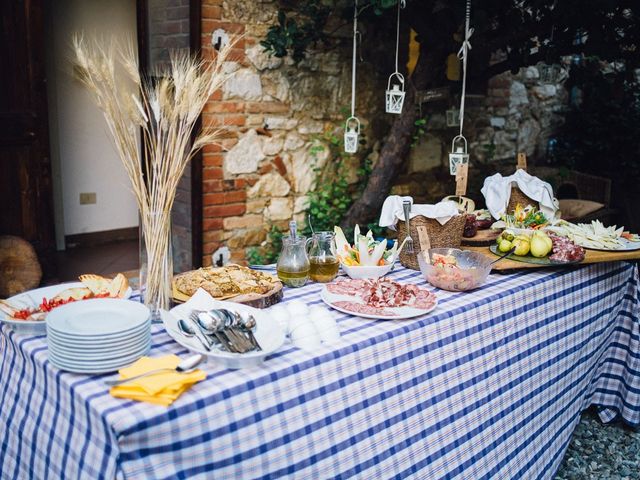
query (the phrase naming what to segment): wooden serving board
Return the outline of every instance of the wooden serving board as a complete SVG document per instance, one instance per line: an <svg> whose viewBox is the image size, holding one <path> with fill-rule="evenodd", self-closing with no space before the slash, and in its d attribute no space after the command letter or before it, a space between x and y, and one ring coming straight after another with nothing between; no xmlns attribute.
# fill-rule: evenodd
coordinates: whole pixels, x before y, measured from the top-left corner
<svg viewBox="0 0 640 480"><path fill-rule="evenodd" d="M274 288L270 291L264 294L250 293L222 299L221 300L244 304L256 308L262 309L267 308L281 301L283 297L283 285L281 282L277 282ZM172 296L175 303L184 303L191 297L176 289L174 284Z"/></svg>
<svg viewBox="0 0 640 480"><path fill-rule="evenodd" d="M489 246L494 243L496 239L500 234L502 230L485 229L483 230L478 230L474 237L467 238L463 237L461 244L464 246Z"/></svg>
<svg viewBox="0 0 640 480"><path fill-rule="evenodd" d="M566 265L569 267L587 264L607 262L640 260L640 251L611 251L607 252L603 251L586 250L585 258L581 263ZM492 271L505 271L519 269L539 268L550 267L548 266L520 262L507 259L504 259L492 266ZM463 247L464 250L476 251L484 254L493 260L499 258L490 251L488 247L472 247ZM563 268L563 264L554 264L558 268Z"/></svg>

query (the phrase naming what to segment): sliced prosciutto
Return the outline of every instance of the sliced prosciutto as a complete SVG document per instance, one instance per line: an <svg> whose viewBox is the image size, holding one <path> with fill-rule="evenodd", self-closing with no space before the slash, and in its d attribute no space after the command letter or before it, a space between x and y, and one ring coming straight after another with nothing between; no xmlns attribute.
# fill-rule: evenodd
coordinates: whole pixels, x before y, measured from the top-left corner
<svg viewBox="0 0 640 480"><path fill-rule="evenodd" d="M337 301L332 303L335 307L351 312L358 314L374 315L378 316L391 317L397 316L395 313L390 311L383 308L376 307L369 305L360 303L348 301Z"/></svg>
<svg viewBox="0 0 640 480"><path fill-rule="evenodd" d="M367 280L349 279L337 279L336 281L327 285L327 290L331 293L339 295L343 295L356 296L360 297L366 286Z"/></svg>
<svg viewBox="0 0 640 480"><path fill-rule="evenodd" d="M427 289L416 285L410 284L404 285L388 279L382 278L383 279L369 280L341 279L327 286L328 291L334 294L354 296L363 300L367 306L375 308L385 308L410 307L427 310L433 308L436 303L436 298L434 294Z"/></svg>

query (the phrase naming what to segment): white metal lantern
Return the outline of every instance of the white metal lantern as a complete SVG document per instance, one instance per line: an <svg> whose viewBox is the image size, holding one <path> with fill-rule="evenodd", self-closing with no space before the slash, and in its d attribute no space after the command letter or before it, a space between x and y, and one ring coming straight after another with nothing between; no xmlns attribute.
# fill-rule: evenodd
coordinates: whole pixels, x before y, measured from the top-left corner
<svg viewBox="0 0 640 480"><path fill-rule="evenodd" d="M558 83L560 80L562 75L562 71L561 67L557 64L544 64L539 67L540 75L540 80L544 83L549 84Z"/></svg>
<svg viewBox="0 0 640 480"><path fill-rule="evenodd" d="M461 125L460 124L460 110L454 107L450 109L446 110L446 121L447 127L452 127Z"/></svg>
<svg viewBox="0 0 640 480"><path fill-rule="evenodd" d="M357 117L352 116L347 119L345 126L344 141L344 148L346 153L356 153L358 148L359 140L360 127L360 123Z"/></svg>
<svg viewBox="0 0 640 480"><path fill-rule="evenodd" d="M398 72L395 72L390 75L386 92L386 113L402 114L403 103L405 97L404 84L404 76ZM397 82L393 82L394 79L399 81Z"/></svg>
<svg viewBox="0 0 640 480"><path fill-rule="evenodd" d="M468 164L469 160L469 155L467 151L467 142L465 136L459 135L454 138L452 142L451 153L449 154L450 170L450 174L455 176L457 171L458 166L464 164Z"/></svg>

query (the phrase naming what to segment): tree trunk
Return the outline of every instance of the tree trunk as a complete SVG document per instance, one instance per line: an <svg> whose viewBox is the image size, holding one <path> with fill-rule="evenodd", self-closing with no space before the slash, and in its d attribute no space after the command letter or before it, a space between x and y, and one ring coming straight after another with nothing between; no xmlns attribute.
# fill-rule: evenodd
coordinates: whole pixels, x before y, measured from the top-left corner
<svg viewBox="0 0 640 480"><path fill-rule="evenodd" d="M404 102L403 112L395 120L361 197L357 199L349 209L341 223L342 227L349 228L356 224L365 225L378 216L382 205L409 152L415 123L418 117L418 110L415 104L416 91L425 89L433 84L435 79L441 77L448 49L437 46L437 42L433 42L427 53L425 45L421 44L420 54L414 71L407 86L407 90Z"/></svg>

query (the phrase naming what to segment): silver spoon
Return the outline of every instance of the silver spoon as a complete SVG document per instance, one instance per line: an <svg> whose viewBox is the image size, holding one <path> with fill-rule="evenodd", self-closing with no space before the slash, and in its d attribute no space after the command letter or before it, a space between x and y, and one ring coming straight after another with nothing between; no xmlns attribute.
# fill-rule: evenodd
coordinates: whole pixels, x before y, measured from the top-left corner
<svg viewBox="0 0 640 480"><path fill-rule="evenodd" d="M190 318L197 324L202 331L209 335L215 336L229 352L238 353L237 349L233 348L223 330L223 323L218 319L205 312L196 313L195 311L190 314Z"/></svg>
<svg viewBox="0 0 640 480"><path fill-rule="evenodd" d="M204 355L197 354L189 357L182 361L174 368L163 368L152 370L136 376L125 379L110 380L106 380L105 383L110 386L115 386L127 383L147 376L154 375L161 372L166 372L189 373L195 370L197 366L205 359Z"/></svg>
<svg viewBox="0 0 640 480"><path fill-rule="evenodd" d="M240 353L244 353L253 349L254 347L244 334L236 330L240 325L241 319L240 314L224 309L214 310L208 312L213 316L215 316L224 323L224 332L230 340L235 345Z"/></svg>
<svg viewBox="0 0 640 480"><path fill-rule="evenodd" d="M251 315L246 318L241 318L241 327L248 335L250 340L253 344L256 349L262 350L253 333L253 330L256 326L256 322L255 318Z"/></svg>
<svg viewBox="0 0 640 480"><path fill-rule="evenodd" d="M205 349L205 350L210 351L211 349L209 345L197 335L194 329L183 319L178 319L178 328L183 335L188 338L195 337L197 338Z"/></svg>

